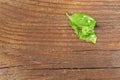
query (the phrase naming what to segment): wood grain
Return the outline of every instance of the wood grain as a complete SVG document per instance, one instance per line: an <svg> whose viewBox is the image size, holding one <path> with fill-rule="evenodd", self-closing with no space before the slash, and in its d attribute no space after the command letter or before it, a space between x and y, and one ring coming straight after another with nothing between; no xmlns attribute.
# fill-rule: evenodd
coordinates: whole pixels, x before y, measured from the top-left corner
<svg viewBox="0 0 120 80"><path fill-rule="evenodd" d="M0 80L120 80L120 42L120 21L119 23L120 15L120 0L0 0ZM95 30L98 37L97 43L96 45L79 40L77 38L73 31L70 27L68 23L68 19L65 14L66 10L71 14L76 13L74 12L86 13L90 15L96 19L97 23Z"/></svg>

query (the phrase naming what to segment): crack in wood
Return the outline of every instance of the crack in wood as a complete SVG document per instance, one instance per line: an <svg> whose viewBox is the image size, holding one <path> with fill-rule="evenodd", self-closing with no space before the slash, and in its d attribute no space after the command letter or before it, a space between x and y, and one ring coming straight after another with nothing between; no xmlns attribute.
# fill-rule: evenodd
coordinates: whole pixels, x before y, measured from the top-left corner
<svg viewBox="0 0 120 80"><path fill-rule="evenodd" d="M23 70L83 70L86 69L84 70L90 69L88 70L93 69L120 69L120 67L91 67L89 68L38 68L26 69Z"/></svg>
<svg viewBox="0 0 120 80"><path fill-rule="evenodd" d="M0 69L5 69L18 67L22 67L22 65L19 65L15 66L10 66L0 67Z"/></svg>

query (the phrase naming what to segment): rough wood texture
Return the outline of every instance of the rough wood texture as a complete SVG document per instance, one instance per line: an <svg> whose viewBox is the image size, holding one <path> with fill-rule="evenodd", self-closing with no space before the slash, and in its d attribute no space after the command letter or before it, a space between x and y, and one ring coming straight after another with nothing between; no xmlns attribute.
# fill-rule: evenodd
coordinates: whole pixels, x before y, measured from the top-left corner
<svg viewBox="0 0 120 80"><path fill-rule="evenodd" d="M0 0L0 80L120 80L120 19L120 0ZM66 10L71 13L79 12L86 13L94 17L97 21L97 25L95 29L98 39L97 44L95 45L78 40L72 29L68 26L68 20L65 14Z"/></svg>

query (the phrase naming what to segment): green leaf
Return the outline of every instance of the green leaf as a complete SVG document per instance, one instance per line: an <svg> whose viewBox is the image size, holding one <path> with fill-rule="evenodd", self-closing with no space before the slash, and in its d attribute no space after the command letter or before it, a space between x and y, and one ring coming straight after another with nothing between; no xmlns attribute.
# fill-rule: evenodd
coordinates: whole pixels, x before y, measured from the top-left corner
<svg viewBox="0 0 120 80"><path fill-rule="evenodd" d="M77 34L78 38L85 41L94 43L95 45L97 38L97 37L94 31L94 28L96 24L95 18L94 20L91 16L84 14L76 13L70 16L67 12L66 14L68 17L70 21L69 23L72 28L73 28L75 33Z"/></svg>

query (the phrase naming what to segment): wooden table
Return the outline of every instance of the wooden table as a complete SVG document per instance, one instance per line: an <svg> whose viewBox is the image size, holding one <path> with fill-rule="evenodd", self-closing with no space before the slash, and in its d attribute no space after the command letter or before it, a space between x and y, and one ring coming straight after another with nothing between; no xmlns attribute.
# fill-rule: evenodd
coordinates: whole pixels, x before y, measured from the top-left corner
<svg viewBox="0 0 120 80"><path fill-rule="evenodd" d="M120 80L120 0L0 0L0 80ZM96 25L95 31L98 37L97 43L96 45L79 40L76 36L74 32L71 28L68 23L68 19L65 14L66 10L67 11L72 14L76 12L85 13L90 15L95 18L97 22L97 27Z"/></svg>

